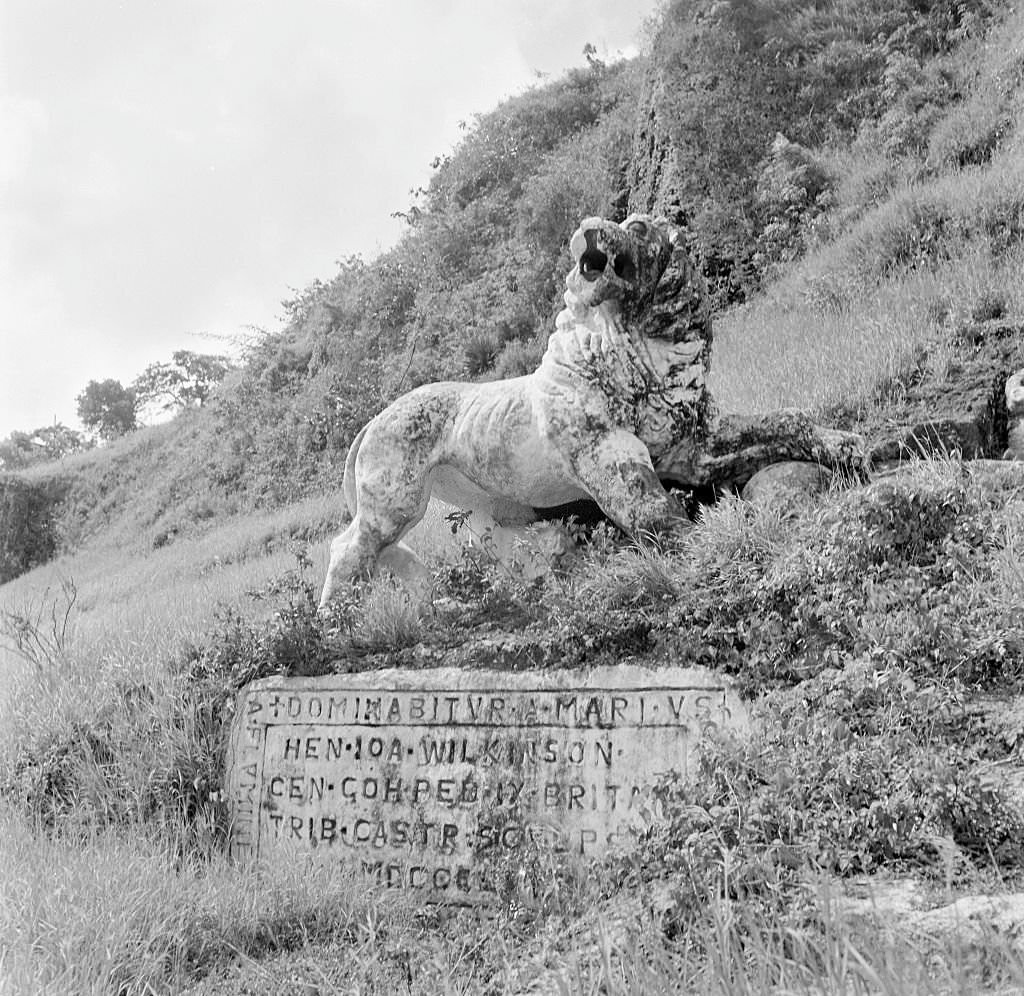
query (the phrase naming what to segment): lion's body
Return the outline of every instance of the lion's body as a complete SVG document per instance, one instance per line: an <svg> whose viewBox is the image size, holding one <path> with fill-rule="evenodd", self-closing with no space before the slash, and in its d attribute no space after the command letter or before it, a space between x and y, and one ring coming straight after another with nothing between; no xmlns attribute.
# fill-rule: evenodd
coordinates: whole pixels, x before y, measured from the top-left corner
<svg viewBox="0 0 1024 996"><path fill-rule="evenodd" d="M701 344L687 342L636 352L614 302L602 303L582 314L570 294L539 368L533 374L502 381L482 383L445 382L425 385L400 397L359 432L347 455L343 488L353 523L335 540L322 602L328 602L336 585L371 571L383 553L389 567L397 555L404 571L410 567L411 551L388 551L421 519L431 496L475 513L478 522L516 530L536 520L535 509L560 505L582 498L594 498L619 525L632 532L654 527L683 513L660 485L647 446L636 433L649 431L651 447L669 443L669 420L651 417L651 385L672 382L648 364L654 362L685 380L690 397L704 392Z"/></svg>
<svg viewBox="0 0 1024 996"><path fill-rule="evenodd" d="M370 422L353 445L354 454L346 470L346 493L356 497L348 502L352 515L369 500L392 496L406 484L419 489L429 483L431 494L457 505L468 490L479 489L495 500L530 506L554 505L579 498L582 492L567 473L549 436L543 392L537 390L534 375L486 384L451 382L426 385L405 395Z"/></svg>

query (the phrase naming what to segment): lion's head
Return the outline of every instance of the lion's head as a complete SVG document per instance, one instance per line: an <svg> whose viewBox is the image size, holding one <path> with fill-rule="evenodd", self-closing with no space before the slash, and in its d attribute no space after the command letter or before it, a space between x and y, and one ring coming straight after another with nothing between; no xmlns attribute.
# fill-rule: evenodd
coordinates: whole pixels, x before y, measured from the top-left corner
<svg viewBox="0 0 1024 996"><path fill-rule="evenodd" d="M646 338L665 339L675 343L699 340L710 346L711 336L710 309L705 283L691 261L680 230L665 219L635 213L620 224L596 217L585 219L571 238L570 249L575 263L566 278L566 305L579 317L588 311L613 302L629 332Z"/></svg>
<svg viewBox="0 0 1024 996"><path fill-rule="evenodd" d="M711 328L709 301L705 282L689 257L680 230L664 219L633 214L620 224L599 218L585 219L570 241L574 264L566 279L565 308L559 315L542 366L552 378L569 369L604 395L618 423L631 428L655 455L693 432L708 419L712 407L705 383L710 364Z"/></svg>
<svg viewBox="0 0 1024 996"><path fill-rule="evenodd" d="M621 224L596 217L585 219L571 238L570 249L575 264L566 279L567 288L579 306L590 308L614 301L624 308L639 305L651 296L666 267L673 249L673 232L668 224L641 215L633 215Z"/></svg>

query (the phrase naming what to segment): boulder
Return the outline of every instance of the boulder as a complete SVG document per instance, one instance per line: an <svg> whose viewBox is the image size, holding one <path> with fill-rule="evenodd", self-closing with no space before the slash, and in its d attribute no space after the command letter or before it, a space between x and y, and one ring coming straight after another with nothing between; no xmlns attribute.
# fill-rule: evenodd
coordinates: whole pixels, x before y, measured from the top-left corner
<svg viewBox="0 0 1024 996"><path fill-rule="evenodd" d="M784 503L822 493L828 489L833 477L831 470L816 463L804 461L784 461L766 466L754 474L742 489L741 496L744 500Z"/></svg>

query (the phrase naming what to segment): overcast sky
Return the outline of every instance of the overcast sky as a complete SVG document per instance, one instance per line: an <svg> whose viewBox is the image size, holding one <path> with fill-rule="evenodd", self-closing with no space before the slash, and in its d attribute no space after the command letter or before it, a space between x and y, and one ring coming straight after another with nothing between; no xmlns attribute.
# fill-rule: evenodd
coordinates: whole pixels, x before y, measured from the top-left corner
<svg viewBox="0 0 1024 996"><path fill-rule="evenodd" d="M584 64L583 45L592 42L604 57L633 52L656 0L301 0L0 0L0 436L58 421L77 426L75 397L89 380L113 377L127 384L151 362L170 359L171 350L226 351L227 343L206 336L235 337L251 326L275 329L289 291L335 274L335 261L354 252L370 257L394 243L402 228L389 214L409 207L409 190L427 181L431 158L450 149L459 136L458 124L533 83L537 72L553 74Z"/></svg>

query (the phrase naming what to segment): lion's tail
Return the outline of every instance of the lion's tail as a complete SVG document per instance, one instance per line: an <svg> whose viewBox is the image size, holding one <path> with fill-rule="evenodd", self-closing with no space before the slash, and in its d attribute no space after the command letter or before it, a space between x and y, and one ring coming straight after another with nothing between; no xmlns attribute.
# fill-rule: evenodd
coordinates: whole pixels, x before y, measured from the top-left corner
<svg viewBox="0 0 1024 996"><path fill-rule="evenodd" d="M355 464L359 449L369 426L369 422L359 432L351 444L346 457L343 481L343 490L347 507L351 517L355 516L357 509L357 492L356 485Z"/></svg>

